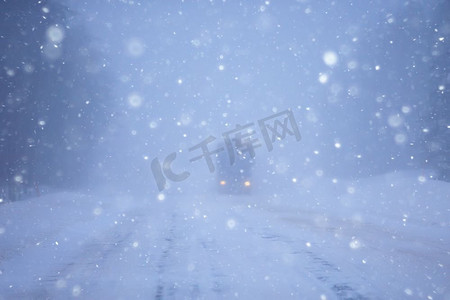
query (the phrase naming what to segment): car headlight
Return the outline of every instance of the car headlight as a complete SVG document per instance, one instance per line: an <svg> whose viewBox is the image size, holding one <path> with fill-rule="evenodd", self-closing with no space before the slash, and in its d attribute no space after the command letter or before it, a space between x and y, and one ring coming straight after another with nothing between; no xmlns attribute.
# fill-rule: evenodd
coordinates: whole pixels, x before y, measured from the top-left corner
<svg viewBox="0 0 450 300"><path fill-rule="evenodd" d="M220 185L226 185L226 181L225 180L221 180L220 183Z"/></svg>
<svg viewBox="0 0 450 300"><path fill-rule="evenodd" d="M243 186L250 187L251 184L250 181L245 181L244 184L245 185Z"/></svg>

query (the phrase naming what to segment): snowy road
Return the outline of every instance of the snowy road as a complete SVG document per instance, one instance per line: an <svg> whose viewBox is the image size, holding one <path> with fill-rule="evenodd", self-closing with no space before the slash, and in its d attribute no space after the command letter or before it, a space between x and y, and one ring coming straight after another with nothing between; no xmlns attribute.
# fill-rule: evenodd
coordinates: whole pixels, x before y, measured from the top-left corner
<svg viewBox="0 0 450 300"><path fill-rule="evenodd" d="M449 299L449 267L450 263L448 223L439 223L433 228L411 223L402 227L384 222L382 226L374 220L367 220L363 216L346 218L337 211L324 214L316 210L302 210L271 197L241 196L194 195L189 199L179 195L167 195L163 201L139 202L131 198L119 197L109 202L102 198L68 193L57 193L37 199L5 204L1 208L1 233L0 294L2 299L53 298L79 297L85 299L128 299L133 298L156 299L213 299L217 298L264 299L399 299ZM21 220L20 215L29 217Z"/></svg>
<svg viewBox="0 0 450 300"><path fill-rule="evenodd" d="M0 300L19 299L275 299L354 299L405 299L450 300L450 0L348 1L240 1L36 0L32 1L0 0Z"/></svg>

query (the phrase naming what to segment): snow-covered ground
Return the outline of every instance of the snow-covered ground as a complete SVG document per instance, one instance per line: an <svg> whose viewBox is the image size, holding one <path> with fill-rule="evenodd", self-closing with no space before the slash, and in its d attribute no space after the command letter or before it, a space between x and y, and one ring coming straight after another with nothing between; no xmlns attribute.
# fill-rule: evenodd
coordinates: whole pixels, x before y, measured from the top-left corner
<svg viewBox="0 0 450 300"><path fill-rule="evenodd" d="M0 205L0 299L63 298L78 297L88 299L212 299L216 298L273 299L450 299L450 184L430 179L424 173L404 172L353 181L324 178L300 178L287 189L276 192L262 189L249 196L230 196L191 191L139 198L111 192L86 194L70 192L51 193L40 197Z"/></svg>

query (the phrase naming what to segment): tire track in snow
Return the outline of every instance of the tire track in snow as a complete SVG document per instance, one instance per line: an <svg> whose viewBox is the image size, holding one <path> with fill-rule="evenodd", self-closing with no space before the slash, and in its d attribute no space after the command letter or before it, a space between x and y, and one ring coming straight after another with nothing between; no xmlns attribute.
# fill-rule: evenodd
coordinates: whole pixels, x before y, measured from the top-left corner
<svg viewBox="0 0 450 300"><path fill-rule="evenodd" d="M191 228L189 236L183 236L178 230L182 227L176 222L182 220L177 218L177 214L172 214L168 232L161 238L165 245L158 261L156 271L158 278L154 298L155 300L172 299L180 297L190 299L206 299L211 295L210 291L217 297L221 297L227 291L227 287L223 282L224 275L213 254L219 253L217 246L214 240L210 238L200 237L196 237L197 231ZM178 282L175 274L182 273L184 269L176 270L185 265L182 262L189 263L188 254L194 255L195 267L187 274L188 278L181 278L181 283ZM180 253L182 256L181 263L175 264L176 258ZM206 285L205 279L211 282ZM187 245L184 241L188 241Z"/></svg>
<svg viewBox="0 0 450 300"><path fill-rule="evenodd" d="M339 278L346 278L340 267L337 266L319 255L318 254L308 250L292 250L291 254L305 256L309 262L306 268L314 277L325 284L333 293L338 299L353 300L364 300L369 298L357 291L353 284L349 282L351 279L342 282L337 280ZM263 239L276 243L282 243L286 245L291 249L302 249L299 243L285 236L273 232L268 228L264 228L262 232L257 232L253 229L251 229L254 233L258 235Z"/></svg>
<svg viewBox="0 0 450 300"><path fill-rule="evenodd" d="M158 278L154 300L159 300L164 299L164 296L167 292L167 284L164 279L164 275L167 269L170 255L173 250L174 246L175 232L175 221L176 215L172 214L171 218L171 222L170 229L168 230L168 234L164 239L166 243L166 246L162 253L157 265L157 272ZM168 295L169 296L173 296L173 289Z"/></svg>

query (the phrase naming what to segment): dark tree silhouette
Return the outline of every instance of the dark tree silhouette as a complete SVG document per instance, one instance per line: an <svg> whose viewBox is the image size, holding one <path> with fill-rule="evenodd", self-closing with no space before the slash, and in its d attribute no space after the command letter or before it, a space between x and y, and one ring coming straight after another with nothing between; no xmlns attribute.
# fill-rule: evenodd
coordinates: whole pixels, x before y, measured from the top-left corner
<svg viewBox="0 0 450 300"><path fill-rule="evenodd" d="M92 163L90 153L98 142L106 124L106 110L103 105L108 96L105 86L107 78L102 70L103 61L99 53L91 45L91 41L83 27L79 26L72 28L68 24L74 14L66 7L52 1L9 1L3 0L0 4L1 8L0 29L1 51L0 62L2 69L0 75L0 94L2 101L0 107L0 178L1 196L15 200L21 193L39 188L40 184L69 187L81 184L88 176L79 176L87 172ZM106 91L102 94L94 92L100 90Z"/></svg>

